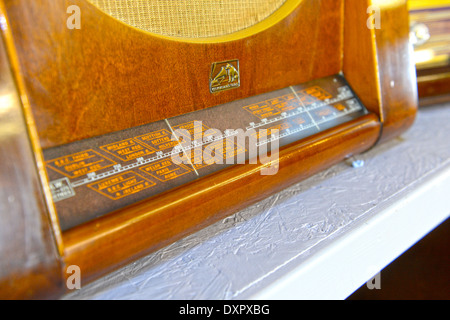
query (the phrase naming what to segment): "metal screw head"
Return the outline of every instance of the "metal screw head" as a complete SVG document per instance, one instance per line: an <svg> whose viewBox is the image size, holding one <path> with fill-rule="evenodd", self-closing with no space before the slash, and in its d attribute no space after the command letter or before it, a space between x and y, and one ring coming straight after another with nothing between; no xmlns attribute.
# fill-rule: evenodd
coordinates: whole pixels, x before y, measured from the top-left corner
<svg viewBox="0 0 450 320"><path fill-rule="evenodd" d="M352 163L352 167L355 168L359 168L363 167L365 163L364 160L354 160Z"/></svg>

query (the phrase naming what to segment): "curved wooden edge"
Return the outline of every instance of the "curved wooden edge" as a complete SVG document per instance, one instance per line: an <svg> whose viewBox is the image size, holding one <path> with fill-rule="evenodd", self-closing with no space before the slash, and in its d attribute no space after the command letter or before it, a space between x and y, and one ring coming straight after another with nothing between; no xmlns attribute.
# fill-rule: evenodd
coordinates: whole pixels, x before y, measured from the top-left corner
<svg viewBox="0 0 450 320"><path fill-rule="evenodd" d="M89 282L117 268L167 245L215 222L247 206L306 178L350 156L367 150L375 144L380 132L380 124L375 114L369 114L360 118L288 146L279 152L278 172L272 176L262 176L260 172L264 165L238 165L194 182L175 190L137 204L63 233L65 247L64 259L67 265L76 265L80 267L84 283Z"/></svg>
<svg viewBox="0 0 450 320"><path fill-rule="evenodd" d="M62 280L62 262L58 248L57 233L54 228L54 222L50 217L42 184L40 167L36 163L35 145L30 134L30 128L16 82L11 71L4 36L0 34L0 98L1 102L0 129L0 239L0 299L41 299L52 298L64 291Z"/></svg>
<svg viewBox="0 0 450 320"><path fill-rule="evenodd" d="M48 215L59 254L63 254L63 245L60 225L58 216L54 207L50 189L49 186L47 173L45 167L43 154L35 121L28 98L22 72L18 58L16 49L11 31L8 27L10 25L8 16L6 13L5 0L0 0L0 17L5 24L2 28L1 41L2 39L2 46L1 50L4 50L4 59L8 69L11 71L11 79L15 84L20 106L24 116L28 135L36 164L47 207Z"/></svg>
<svg viewBox="0 0 450 320"><path fill-rule="evenodd" d="M38 130L41 145L44 149L153 122L298 84L338 73L341 65L341 53L335 48L341 48L341 33L333 31L342 29L341 1L326 1L304 0L283 20L260 32L239 40L217 43L189 43L163 39L130 27L108 16L85 0L3 0L8 18L8 27L15 36L14 42L23 76L26 91ZM240 87L211 94L210 87L211 67L215 62L239 60L240 72ZM66 23L70 16L66 11L71 4L80 7L81 29L69 29Z"/></svg>
<svg viewBox="0 0 450 320"><path fill-rule="evenodd" d="M266 18L255 24L246 28L225 35L200 38L192 38L169 36L154 33L131 26L111 16L93 3L88 0L84 0L87 6L92 6L100 10L101 14L113 19L119 23L124 24L127 28L131 28L147 35L153 37L176 42L194 43L201 44L214 44L239 40L244 39L266 30L272 27L286 18L305 0L286 0L282 5Z"/></svg>
<svg viewBox="0 0 450 320"><path fill-rule="evenodd" d="M347 80L367 108L378 115L383 125L383 129L380 136L380 142L386 141L399 135L410 127L414 122L418 106L418 98L415 68L412 52L412 47L409 41L409 15L406 0L387 2L381 7L382 2L370 0L345 0L344 47L343 72ZM375 24L375 18L379 18L380 25Z"/></svg>
<svg viewBox="0 0 450 320"><path fill-rule="evenodd" d="M408 5L406 0L397 0L390 6L381 7L380 22L381 20L381 28L375 30L379 74L381 93L381 104L384 116L383 119L383 128L380 143L396 137L411 127L415 120L418 107L418 98L417 81L415 65L413 57L413 50L409 36L410 29Z"/></svg>
<svg viewBox="0 0 450 320"><path fill-rule="evenodd" d="M425 105L425 98L430 100L434 98L434 100L441 98L443 98L443 101L449 101L444 97L450 95L450 70L449 72L439 73L427 75L418 75L418 89L420 101L420 105Z"/></svg>

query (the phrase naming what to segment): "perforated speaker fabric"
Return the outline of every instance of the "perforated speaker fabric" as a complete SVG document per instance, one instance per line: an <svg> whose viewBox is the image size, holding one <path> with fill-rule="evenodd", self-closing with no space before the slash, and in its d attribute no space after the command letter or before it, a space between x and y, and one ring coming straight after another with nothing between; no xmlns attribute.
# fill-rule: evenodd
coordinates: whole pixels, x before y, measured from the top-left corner
<svg viewBox="0 0 450 320"><path fill-rule="evenodd" d="M203 38L227 35L247 28L267 18L284 4L287 0L88 0L109 15L131 26L157 34L168 36L188 38Z"/></svg>

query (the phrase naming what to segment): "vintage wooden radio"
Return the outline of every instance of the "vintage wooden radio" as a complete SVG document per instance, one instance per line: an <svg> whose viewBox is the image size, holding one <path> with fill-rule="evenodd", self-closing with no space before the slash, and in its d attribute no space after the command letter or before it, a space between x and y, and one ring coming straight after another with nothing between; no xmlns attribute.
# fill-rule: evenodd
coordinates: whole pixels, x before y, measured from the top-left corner
<svg viewBox="0 0 450 320"><path fill-rule="evenodd" d="M2 34L1 57L0 155L1 159L0 296L8 298L49 298L65 293L68 266L81 268L84 284L287 187L349 157L366 151L375 145L398 136L413 124L417 107L417 87L409 37L409 18L406 0L251 0L201 1L135 0L0 0Z"/></svg>

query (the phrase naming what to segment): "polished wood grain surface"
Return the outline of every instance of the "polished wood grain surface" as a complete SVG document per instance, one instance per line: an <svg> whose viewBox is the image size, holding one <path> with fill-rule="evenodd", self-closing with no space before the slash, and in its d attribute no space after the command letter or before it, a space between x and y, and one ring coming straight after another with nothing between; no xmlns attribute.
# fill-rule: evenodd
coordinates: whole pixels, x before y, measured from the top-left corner
<svg viewBox="0 0 450 320"><path fill-rule="evenodd" d="M376 52L375 33L374 29L367 28L367 8L371 5L371 0L347 0L344 11L345 13L343 57L343 62L342 69L345 76L367 109L380 117L380 121L383 121L383 113L381 107L381 101L380 82Z"/></svg>
<svg viewBox="0 0 450 320"><path fill-rule="evenodd" d="M48 0L3 0L13 33L23 35L15 38L15 44L43 148L51 147L148 123L296 84L338 73L341 65L340 49L342 44L342 1L326 0L303 0L300 5L287 19L264 31L240 40L214 44L204 43L191 43L162 39L129 27L109 17L85 0L60 1ZM215 94L209 92L209 79L212 62L239 59L241 72L241 88ZM69 5L79 5L82 16L82 26L80 30L68 30L66 21L69 16L66 12Z"/></svg>
<svg viewBox="0 0 450 320"><path fill-rule="evenodd" d="M55 233L51 226L40 179L36 165L22 108L16 85L8 63L8 59L2 37L0 37L0 160L0 179L1 183L0 198L0 299L31 299L54 295L62 290L61 267L61 262L55 239Z"/></svg>
<svg viewBox="0 0 450 320"><path fill-rule="evenodd" d="M376 116L371 114L303 140L280 150L278 172L275 176L264 176L260 175L261 165L239 165L196 181L183 187L119 211L64 233L66 249L64 258L67 265L75 264L81 267L86 281L94 279L122 265L160 248L219 220L224 217L312 175L329 166L341 161L348 156L362 152L370 148L377 141L380 131L380 125Z"/></svg>
<svg viewBox="0 0 450 320"><path fill-rule="evenodd" d="M304 0L286 19L263 31L241 39L215 43L180 42L153 36L115 21L84 0L0 0L4 35L7 39L9 59L15 77L27 125L30 146L25 143L26 135L21 133L21 143L4 144L14 158L8 158L7 186L14 195L33 194L31 199L21 199L20 204L33 200L36 210L27 210L17 221L18 238L7 231L1 254L15 259L15 267L23 263L22 256L10 254L17 242L19 247L37 235L39 240L31 248L42 260L43 269L27 269L16 292L4 291L12 297L32 296L40 286L42 298L58 292L63 279L65 264L81 266L85 283L220 219L250 204L316 173L352 155L368 150L378 142L398 136L413 123L417 107L416 81L408 46L406 1L396 1L396 6L381 7L383 26L380 30L367 28L367 8L372 2L368 0ZM273 176L260 176L261 166L235 166L141 202L60 234L41 157L42 150L140 125L339 73L343 74L371 113L357 119L291 144L280 151L279 172ZM211 95L208 87L212 62L239 59L241 70L241 88ZM74 3L82 9L82 29L67 29L67 8ZM10 176L21 164L22 160L29 168L25 175ZM27 223L33 223L33 232L23 236ZM12 194L4 193L1 202L7 204ZM0 282L9 278L1 273Z"/></svg>

